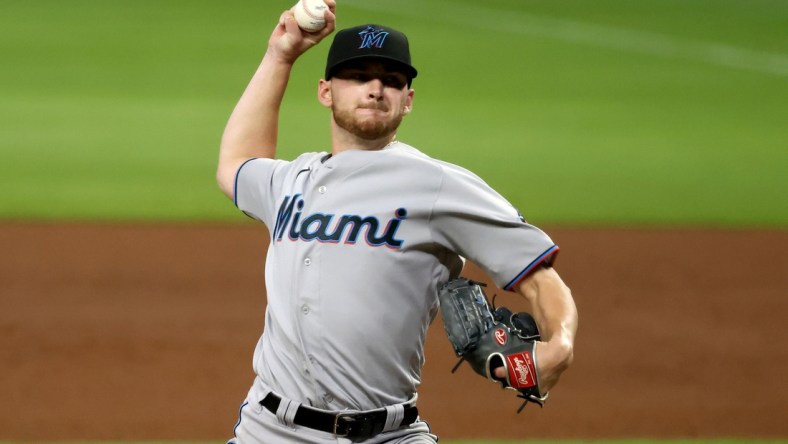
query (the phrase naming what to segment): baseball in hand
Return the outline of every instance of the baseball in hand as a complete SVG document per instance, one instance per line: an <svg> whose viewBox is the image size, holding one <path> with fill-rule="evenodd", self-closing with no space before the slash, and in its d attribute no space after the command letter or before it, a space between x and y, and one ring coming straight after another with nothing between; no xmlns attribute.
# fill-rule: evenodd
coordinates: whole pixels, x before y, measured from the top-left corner
<svg viewBox="0 0 788 444"><path fill-rule="evenodd" d="M328 7L323 0L300 0L293 8L295 18L300 28L307 32L318 32L326 26L324 14Z"/></svg>

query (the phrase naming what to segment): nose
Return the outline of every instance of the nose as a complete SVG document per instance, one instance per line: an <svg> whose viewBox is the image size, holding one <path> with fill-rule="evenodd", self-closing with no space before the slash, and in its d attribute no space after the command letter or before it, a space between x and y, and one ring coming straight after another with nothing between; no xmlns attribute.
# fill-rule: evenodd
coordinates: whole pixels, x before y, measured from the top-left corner
<svg viewBox="0 0 788 444"><path fill-rule="evenodd" d="M384 86L381 80L376 78L374 78L367 82L367 84L369 97L373 99L377 100L382 99Z"/></svg>

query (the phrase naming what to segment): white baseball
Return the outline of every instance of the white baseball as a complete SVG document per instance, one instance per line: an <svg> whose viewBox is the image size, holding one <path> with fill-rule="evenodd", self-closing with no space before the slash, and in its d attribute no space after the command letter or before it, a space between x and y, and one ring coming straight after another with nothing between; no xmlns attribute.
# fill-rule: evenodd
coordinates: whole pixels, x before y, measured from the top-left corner
<svg viewBox="0 0 788 444"><path fill-rule="evenodd" d="M300 0L293 8L295 18L300 28L305 31L310 32L316 32L324 28L326 24L325 22L324 13L328 7L323 0Z"/></svg>

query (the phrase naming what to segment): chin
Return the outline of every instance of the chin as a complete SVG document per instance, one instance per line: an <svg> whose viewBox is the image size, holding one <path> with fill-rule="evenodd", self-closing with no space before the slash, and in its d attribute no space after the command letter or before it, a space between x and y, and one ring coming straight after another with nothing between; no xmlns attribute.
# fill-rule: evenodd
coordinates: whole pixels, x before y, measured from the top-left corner
<svg viewBox="0 0 788 444"><path fill-rule="evenodd" d="M339 112L334 115L337 125L358 137L365 140L378 140L389 136L395 132L399 126L402 120L402 116L383 116L379 113L367 114L363 116L353 116L352 114Z"/></svg>
<svg viewBox="0 0 788 444"><path fill-rule="evenodd" d="M383 128L375 127L373 128L358 128L353 132L356 136L366 140L377 140L383 138L387 136L392 132L387 128Z"/></svg>

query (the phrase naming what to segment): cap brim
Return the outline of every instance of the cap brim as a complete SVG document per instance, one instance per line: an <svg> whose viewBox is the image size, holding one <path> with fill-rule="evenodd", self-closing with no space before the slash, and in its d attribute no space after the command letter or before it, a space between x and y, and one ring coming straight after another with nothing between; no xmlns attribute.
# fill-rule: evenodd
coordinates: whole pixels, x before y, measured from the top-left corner
<svg viewBox="0 0 788 444"><path fill-rule="evenodd" d="M365 54L345 59L331 67L326 74L326 80L327 80L334 76L341 67L351 62L367 59L372 59L385 60L391 62L395 65L401 67L401 72L406 75L410 80L417 76L418 72L414 67L395 58L383 55L371 54Z"/></svg>

